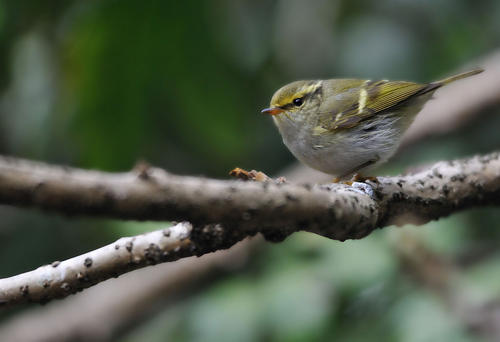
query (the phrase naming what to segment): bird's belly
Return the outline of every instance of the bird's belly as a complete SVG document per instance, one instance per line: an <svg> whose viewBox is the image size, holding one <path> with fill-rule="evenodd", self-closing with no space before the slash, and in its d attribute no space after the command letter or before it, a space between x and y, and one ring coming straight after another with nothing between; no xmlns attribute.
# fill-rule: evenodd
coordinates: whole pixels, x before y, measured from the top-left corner
<svg viewBox="0 0 500 342"><path fill-rule="evenodd" d="M395 129L394 122L391 121L389 125L385 122L378 122L387 125L384 130L363 130L361 127L338 132L326 133L329 135L314 136L310 134L297 134L292 137L283 137L284 142L295 157L305 164L313 168L326 173L337 176L344 176L361 170L365 171L378 165L388 160L395 152L400 140L402 131L399 129Z"/></svg>
<svg viewBox="0 0 500 342"><path fill-rule="evenodd" d="M381 159L385 160L389 158L392 153L386 150L378 151L363 148L357 149L350 148L346 150L343 143L334 143L327 146L317 144L309 147L299 143L288 146L290 150L298 160L311 167L322 172L336 176L343 176L357 171L364 164L371 161L377 161L377 165Z"/></svg>

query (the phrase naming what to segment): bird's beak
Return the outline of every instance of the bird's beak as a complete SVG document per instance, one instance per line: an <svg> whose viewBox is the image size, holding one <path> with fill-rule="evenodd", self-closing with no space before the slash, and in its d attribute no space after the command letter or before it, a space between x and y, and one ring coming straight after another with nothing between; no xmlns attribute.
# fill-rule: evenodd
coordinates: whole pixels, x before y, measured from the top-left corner
<svg viewBox="0 0 500 342"><path fill-rule="evenodd" d="M277 107L271 107L262 110L261 113L272 115L276 115L281 113L285 111L281 108Z"/></svg>

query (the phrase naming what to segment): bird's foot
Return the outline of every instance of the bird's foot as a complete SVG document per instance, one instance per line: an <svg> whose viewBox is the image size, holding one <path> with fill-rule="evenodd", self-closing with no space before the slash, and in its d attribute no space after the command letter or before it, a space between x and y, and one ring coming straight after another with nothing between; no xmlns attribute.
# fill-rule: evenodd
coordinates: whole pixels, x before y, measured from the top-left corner
<svg viewBox="0 0 500 342"><path fill-rule="evenodd" d="M286 179L283 177L279 177L276 179L274 179L268 176L264 173L259 171L253 170L249 171L239 168L235 168L229 172L229 175L235 178L236 178L247 181L253 181L264 182L273 181L276 183L285 183Z"/></svg>

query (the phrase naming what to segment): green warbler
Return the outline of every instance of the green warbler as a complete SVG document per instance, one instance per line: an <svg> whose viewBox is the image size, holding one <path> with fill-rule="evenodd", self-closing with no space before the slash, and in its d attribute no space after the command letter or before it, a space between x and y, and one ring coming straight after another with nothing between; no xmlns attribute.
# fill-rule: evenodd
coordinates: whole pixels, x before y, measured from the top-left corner
<svg viewBox="0 0 500 342"><path fill-rule="evenodd" d="M298 81L286 85L276 91L271 100L270 107L261 111L272 116L285 144L295 157L305 164L320 171L336 176L339 180L368 170L385 162L395 153L403 134L407 130L417 114L438 88L454 81L480 73L483 69L476 69L438 81L425 84L404 81L341 79Z"/></svg>

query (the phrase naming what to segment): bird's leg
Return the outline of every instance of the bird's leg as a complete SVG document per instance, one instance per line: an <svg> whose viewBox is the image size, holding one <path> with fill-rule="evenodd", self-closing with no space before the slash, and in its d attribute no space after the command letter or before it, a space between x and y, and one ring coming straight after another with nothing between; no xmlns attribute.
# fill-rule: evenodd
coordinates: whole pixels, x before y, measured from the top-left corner
<svg viewBox="0 0 500 342"><path fill-rule="evenodd" d="M364 176L359 173L355 173L352 177L350 181L353 182L362 182L371 181L377 183L378 183L378 181L377 177L373 176Z"/></svg>
<svg viewBox="0 0 500 342"><path fill-rule="evenodd" d="M352 186L353 183L358 182L362 182L371 181L377 183L378 183L378 181L377 177L371 176L363 176L359 173L355 173L349 180L342 180L342 178L338 177L336 177L332 179L332 183L337 183L344 184Z"/></svg>
<svg viewBox="0 0 500 342"><path fill-rule="evenodd" d="M377 178L372 176L362 176L358 171L363 169L377 162L380 158L378 156L374 156L376 157L363 163L347 173L342 176L338 177L336 177L331 181L334 183L340 183L344 184L351 185L355 182L364 182L368 180L374 182L378 182ZM353 175L350 180L346 181L341 180L352 174Z"/></svg>

